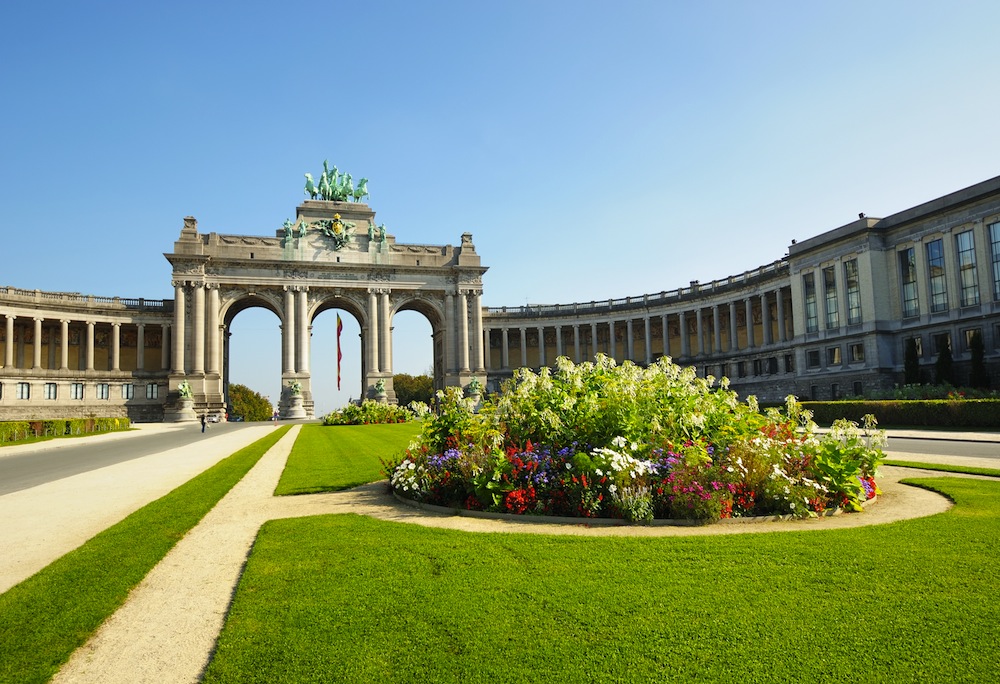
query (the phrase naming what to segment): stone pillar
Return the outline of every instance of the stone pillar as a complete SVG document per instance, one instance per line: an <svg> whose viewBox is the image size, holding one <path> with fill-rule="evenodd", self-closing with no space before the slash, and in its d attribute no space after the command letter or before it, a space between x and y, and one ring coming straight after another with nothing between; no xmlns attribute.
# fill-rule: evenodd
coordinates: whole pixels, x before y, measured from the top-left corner
<svg viewBox="0 0 1000 684"><path fill-rule="evenodd" d="M43 318L36 317L32 319L34 320L33 354L33 369L41 369L42 326Z"/></svg>
<svg viewBox="0 0 1000 684"><path fill-rule="evenodd" d="M484 349L484 332L482 318L481 290L472 292L472 316L473 338L473 365L476 372L484 372L485 368Z"/></svg>
<svg viewBox="0 0 1000 684"><path fill-rule="evenodd" d="M738 345L737 314L735 302L730 301L728 307L730 320L729 324L730 330L729 352L737 351Z"/></svg>
<svg viewBox="0 0 1000 684"><path fill-rule="evenodd" d="M633 322L633 318L626 319L626 349L623 358L626 360L632 360L634 355L634 343Z"/></svg>
<svg viewBox="0 0 1000 684"><path fill-rule="evenodd" d="M762 326L762 344L765 346L772 344L772 335L770 317L770 310L768 300L768 295L766 292L761 294Z"/></svg>
<svg viewBox="0 0 1000 684"><path fill-rule="evenodd" d="M713 307L713 352L718 354L722 352L722 347L720 309L719 305L715 304Z"/></svg>
<svg viewBox="0 0 1000 684"><path fill-rule="evenodd" d="M208 291L208 344L207 373L218 376L221 372L221 363L222 357L221 348L222 344L220 320L219 315L220 311L219 288L217 284L207 285Z"/></svg>
<svg viewBox="0 0 1000 684"><path fill-rule="evenodd" d="M686 315L684 311L680 311L678 315L679 319L681 348L681 357L686 358L690 356L690 346L687 326L686 323Z"/></svg>
<svg viewBox="0 0 1000 684"><path fill-rule="evenodd" d="M745 300L746 332L747 330L747 348L752 348L755 346L754 341L754 327L752 315L752 298L748 296Z"/></svg>
<svg viewBox="0 0 1000 684"><path fill-rule="evenodd" d="M539 360L539 368L546 366L545 341L544 336L544 326L538 326L538 338Z"/></svg>
<svg viewBox="0 0 1000 684"><path fill-rule="evenodd" d="M284 290L282 333L282 375L295 374L295 310L294 291L286 285Z"/></svg>
<svg viewBox="0 0 1000 684"><path fill-rule="evenodd" d="M645 330L645 360L647 365L652 364L652 349L651 326L651 320L649 316L646 316L644 320Z"/></svg>
<svg viewBox="0 0 1000 684"><path fill-rule="evenodd" d="M172 339L171 336L171 326L168 322L161 324L161 370L170 370L171 362L171 357L170 352Z"/></svg>
<svg viewBox="0 0 1000 684"><path fill-rule="evenodd" d="M388 290L384 290L379 294L380 304L379 321L381 326L380 333L380 337L382 348L380 358L380 367L383 372L391 374L392 370L392 362L390 308L390 296Z"/></svg>
<svg viewBox="0 0 1000 684"><path fill-rule="evenodd" d="M491 370L492 365L491 352L491 331L489 327L483 326L483 339L482 343L483 347L483 370L486 371Z"/></svg>
<svg viewBox="0 0 1000 684"><path fill-rule="evenodd" d="M138 323L137 326L136 361L136 370L144 370L144 362L145 342L144 335L145 325L142 323Z"/></svg>
<svg viewBox="0 0 1000 684"><path fill-rule="evenodd" d="M695 311L696 317L697 352L700 357L705 354L703 320L702 309L699 308Z"/></svg>
<svg viewBox="0 0 1000 684"><path fill-rule="evenodd" d="M297 356L295 369L297 373L309 374L310 370L310 323L308 309L308 291L303 287L296 292L296 308L295 321L296 327L295 338L297 345Z"/></svg>
<svg viewBox="0 0 1000 684"><path fill-rule="evenodd" d="M14 324L15 316L10 314L5 314L5 321L6 325L5 330L6 336L4 366L9 368L13 367L14 351Z"/></svg>
<svg viewBox="0 0 1000 684"><path fill-rule="evenodd" d="M780 342L787 342L787 330L785 316L784 298L782 290L780 287L777 291L777 312L778 338Z"/></svg>
<svg viewBox="0 0 1000 684"><path fill-rule="evenodd" d="M519 328L520 332L521 354L521 367L528 367L527 356L526 327Z"/></svg>
<svg viewBox="0 0 1000 684"><path fill-rule="evenodd" d="M557 358L563 356L564 356L563 350L562 331L562 326L557 324L555 328L556 338L556 354Z"/></svg>
<svg viewBox="0 0 1000 684"><path fill-rule="evenodd" d="M614 320L608 322L609 334L609 356L614 359L616 358L616 350L615 327Z"/></svg>
<svg viewBox="0 0 1000 684"><path fill-rule="evenodd" d="M508 327L503 327L501 333L502 342L501 355L501 369L509 369L509 340Z"/></svg>
<svg viewBox="0 0 1000 684"><path fill-rule="evenodd" d="M573 324L574 348L574 363L578 364L582 362L581 351L579 324Z"/></svg>
<svg viewBox="0 0 1000 684"><path fill-rule="evenodd" d="M205 310L204 283L196 283L193 287L193 308L192 317L193 321L192 332L192 355L191 372L196 375L203 375L205 367Z"/></svg>
<svg viewBox="0 0 1000 684"><path fill-rule="evenodd" d="M68 371L68 365L69 337L68 332L69 320L65 319L60 319L60 344L61 348L60 361L60 370L64 371Z"/></svg>
<svg viewBox="0 0 1000 684"><path fill-rule="evenodd" d="M445 342L446 372L453 372L456 370L457 358L456 352L455 307L455 296L451 293L445 294Z"/></svg>
<svg viewBox="0 0 1000 684"><path fill-rule="evenodd" d="M467 295L464 291L460 291L458 297L458 313L459 319L458 323L459 343L459 363L461 372L469 372L470 368L469 357L469 331L468 308L468 299Z"/></svg>
<svg viewBox="0 0 1000 684"><path fill-rule="evenodd" d="M591 338L590 336L591 344L590 357L596 358L598 351L598 325L595 321L590 324L591 330Z"/></svg>
<svg viewBox="0 0 1000 684"><path fill-rule="evenodd" d="M111 371L120 371L120 323L112 323L112 336L111 359Z"/></svg>
<svg viewBox="0 0 1000 684"><path fill-rule="evenodd" d="M95 321L86 321L86 346L85 355L86 371L94 371L94 337Z"/></svg>
<svg viewBox="0 0 1000 684"><path fill-rule="evenodd" d="M369 304L368 311L369 315L367 355L369 360L367 365L370 373L379 373L380 369L378 356L379 346L379 326L377 306L378 306L376 290L369 288Z"/></svg>
<svg viewBox="0 0 1000 684"><path fill-rule="evenodd" d="M185 337L185 311L186 307L185 294L185 286L183 282L176 282L175 287L175 307L172 334L173 351L172 360L172 372L176 374L184 374L186 370L185 351L184 347Z"/></svg>
<svg viewBox="0 0 1000 684"><path fill-rule="evenodd" d="M661 338L662 356L670 356L669 336L668 319L668 314L665 313L661 315Z"/></svg>

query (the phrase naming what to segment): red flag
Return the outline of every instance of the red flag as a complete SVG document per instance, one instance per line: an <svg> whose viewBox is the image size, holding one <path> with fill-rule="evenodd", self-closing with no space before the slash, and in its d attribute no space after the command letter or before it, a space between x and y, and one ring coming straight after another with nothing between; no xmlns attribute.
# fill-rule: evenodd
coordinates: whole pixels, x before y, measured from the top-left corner
<svg viewBox="0 0 1000 684"><path fill-rule="evenodd" d="M343 324L338 312L337 317L337 388L339 392L341 388L341 362L342 358L341 341L341 335L343 328Z"/></svg>

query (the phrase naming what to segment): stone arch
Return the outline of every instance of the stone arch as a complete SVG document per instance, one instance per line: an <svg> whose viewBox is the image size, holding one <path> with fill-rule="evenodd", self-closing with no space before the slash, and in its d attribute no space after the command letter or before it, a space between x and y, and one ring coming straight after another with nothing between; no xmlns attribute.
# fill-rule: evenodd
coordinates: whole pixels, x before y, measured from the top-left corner
<svg viewBox="0 0 1000 684"><path fill-rule="evenodd" d="M447 383L446 346L446 331L447 317L445 311L445 302L443 297L432 297L425 293L403 293L396 302L392 312L393 316L401 311L414 311L424 316L431 326L433 382L434 391L444 389Z"/></svg>
<svg viewBox="0 0 1000 684"><path fill-rule="evenodd" d="M250 309L258 308L268 311L276 316L279 331L284 323L285 317L279 305L280 301L276 292L264 291L260 292L237 289L228 289L220 292L220 301L219 318L221 322L220 329L222 358L221 363L221 388L222 400L227 412L231 405L229 387L231 382L230 361L230 340L233 321L241 313Z"/></svg>

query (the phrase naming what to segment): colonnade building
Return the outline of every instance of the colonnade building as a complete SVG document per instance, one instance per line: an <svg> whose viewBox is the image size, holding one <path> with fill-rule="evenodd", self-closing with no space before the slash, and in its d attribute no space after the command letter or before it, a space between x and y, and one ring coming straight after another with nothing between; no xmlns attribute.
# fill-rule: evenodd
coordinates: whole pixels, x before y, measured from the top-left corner
<svg viewBox="0 0 1000 684"><path fill-rule="evenodd" d="M987 370L1000 381L1000 180L1000 176L881 219L864 217L789 246L787 254L772 263L722 279L639 296L567 304L483 307L483 266L468 233L462 235L459 246L402 244L375 227L374 212L364 203L307 200L298 207L296 220L271 237L201 233L189 216L171 253L165 255L173 267L174 299L148 300L0 288L0 420L129 415L134 420L174 419L181 382L192 388L196 411L224 414L228 383L228 330L235 315L249 307L266 307L278 316L282 333L281 411L287 411L289 387L302 388L307 414L312 415L310 329L315 317L335 307L357 318L362 332L362 396L393 401L392 362L393 338L392 317L401 310L419 310L431 323L435 387L468 386L474 379L492 391L517 368L551 366L560 355L580 363L599 353L646 365L664 355L697 368L701 376L727 377L739 393L775 403L788 394L814 399L838 398L902 384L905 348L913 340L926 382L942 349L949 348L954 358L957 384L969 382L972 338L982 338Z"/></svg>

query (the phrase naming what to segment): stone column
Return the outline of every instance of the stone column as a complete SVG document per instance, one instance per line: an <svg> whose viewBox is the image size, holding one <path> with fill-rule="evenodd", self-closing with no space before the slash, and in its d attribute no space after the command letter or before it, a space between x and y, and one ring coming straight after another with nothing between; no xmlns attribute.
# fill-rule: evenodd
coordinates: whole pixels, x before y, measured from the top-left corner
<svg viewBox="0 0 1000 684"><path fill-rule="evenodd" d="M665 313L661 315L661 338L662 356L670 356L669 336L668 319L668 314Z"/></svg>
<svg viewBox="0 0 1000 684"><path fill-rule="evenodd" d="M720 309L719 305L715 304L713 307L713 353L722 353L722 347Z"/></svg>
<svg viewBox="0 0 1000 684"><path fill-rule="evenodd" d="M501 333L502 342L501 355L501 369L509 369L509 340L508 327L503 327Z"/></svg>
<svg viewBox="0 0 1000 684"><path fill-rule="evenodd" d="M563 350L562 331L562 325L557 324L555 328L556 338L556 357L564 356Z"/></svg>
<svg viewBox="0 0 1000 684"><path fill-rule="evenodd" d="M285 286L284 290L282 333L282 371L283 375L295 373L295 307L294 292L290 286Z"/></svg>
<svg viewBox="0 0 1000 684"><path fill-rule="evenodd" d="M42 332L42 326L43 318L37 317L33 318L34 323L33 362L33 369L41 369L41 354Z"/></svg>
<svg viewBox="0 0 1000 684"><path fill-rule="evenodd" d="M369 307L368 307L369 319L368 349L367 354L369 359L368 364L369 371L372 373L379 373L380 369L378 356L379 348L379 320L377 308L378 306L377 295L375 289L369 288Z"/></svg>
<svg viewBox="0 0 1000 684"><path fill-rule="evenodd" d="M686 322L686 314L683 310L678 313L680 330L681 354L682 359L690 356L690 344Z"/></svg>
<svg viewBox="0 0 1000 684"><path fill-rule="evenodd" d="M484 349L484 333L482 317L481 291L474 291L472 294L472 311L473 345L473 370L480 373L485 370Z"/></svg>
<svg viewBox="0 0 1000 684"><path fill-rule="evenodd" d="M732 352L738 349L737 313L735 303L731 301L728 305L729 309L729 314L730 320L729 324L730 330L730 336L729 351Z"/></svg>
<svg viewBox="0 0 1000 684"><path fill-rule="evenodd" d="M207 318L208 336L208 345L206 370L210 374L218 376L221 372L221 348L222 344L219 312L220 314L219 288L217 284L205 285L208 290Z"/></svg>
<svg viewBox="0 0 1000 684"><path fill-rule="evenodd" d="M60 344L61 348L60 361L60 370L64 371L68 371L68 365L69 337L68 332L69 320L65 319L60 319Z"/></svg>
<svg viewBox="0 0 1000 684"><path fill-rule="evenodd" d="M591 330L591 345L590 356L595 358L598 353L598 325L595 321L590 324Z"/></svg>
<svg viewBox="0 0 1000 684"><path fill-rule="evenodd" d="M754 341L754 327L752 315L752 298L748 296L745 300L746 332L747 330L747 348L752 348L755 346Z"/></svg>
<svg viewBox="0 0 1000 684"><path fill-rule="evenodd" d="M111 359L111 371L120 371L120 323L112 323L112 336Z"/></svg>
<svg viewBox="0 0 1000 684"><path fill-rule="evenodd" d="M579 324L573 324L574 348L574 363L578 364L582 362L581 351Z"/></svg>
<svg viewBox="0 0 1000 684"><path fill-rule="evenodd" d="M383 372L391 374L392 367L391 333L390 310L390 296L388 290L384 290L379 294L380 304L379 321L381 326L380 335L381 344L380 367Z"/></svg>
<svg viewBox="0 0 1000 684"><path fill-rule="evenodd" d="M545 341L544 338L544 326L538 326L538 338L539 360L539 368L546 366Z"/></svg>
<svg viewBox="0 0 1000 684"><path fill-rule="evenodd" d="M205 367L205 294L203 283L195 283L193 287L193 309L192 316L193 320L192 331L192 355L191 372L196 375L203 375Z"/></svg>
<svg viewBox="0 0 1000 684"><path fill-rule="evenodd" d="M172 341L173 350L172 361L172 372L176 374L184 374L186 370L185 349L185 311L186 307L185 294L185 284L181 282L175 282L175 304Z"/></svg>
<svg viewBox="0 0 1000 684"><path fill-rule="evenodd" d="M695 310L696 318L697 353L700 357L705 354L704 337L703 320L702 309L699 308Z"/></svg>
<svg viewBox="0 0 1000 684"><path fill-rule="evenodd" d="M528 367L527 356L526 327L519 328L520 332L521 354L521 367Z"/></svg>
<svg viewBox="0 0 1000 684"><path fill-rule="evenodd" d="M95 321L86 321L86 348L85 355L86 371L94 371L94 337Z"/></svg>
<svg viewBox="0 0 1000 684"><path fill-rule="evenodd" d="M780 287L777 291L777 312L778 338L780 342L787 342L787 330L786 326L784 300L782 290Z"/></svg>
<svg viewBox="0 0 1000 684"><path fill-rule="evenodd" d="M170 352L172 339L171 336L171 325L168 323L161 323L161 370L170 370L171 362L171 357Z"/></svg>
<svg viewBox="0 0 1000 684"><path fill-rule="evenodd" d="M485 326L483 328L483 339L482 343L483 347L483 370L486 371L490 370L492 366L491 351L491 331L489 327Z"/></svg>
<svg viewBox="0 0 1000 684"><path fill-rule="evenodd" d="M649 316L644 317L645 335L645 361L648 366L652 363L652 350L651 327L651 320Z"/></svg>
<svg viewBox="0 0 1000 684"><path fill-rule="evenodd" d="M144 333L145 325L142 323L138 323L137 326L136 361L136 370L144 370L144 358L145 344Z"/></svg>
<svg viewBox="0 0 1000 684"><path fill-rule="evenodd" d="M469 331L468 308L468 299L467 295L464 291L460 291L458 297L458 309L459 320L458 324L459 342L459 360L461 373L470 371L469 354Z"/></svg>
<svg viewBox="0 0 1000 684"><path fill-rule="evenodd" d="M770 318L770 311L768 299L768 295L765 291L761 296L762 324L762 344L765 346L772 344L772 334Z"/></svg>
<svg viewBox="0 0 1000 684"><path fill-rule="evenodd" d="M627 360L632 360L634 355L634 343L633 322L633 318L626 319L626 350L623 358Z"/></svg>
<svg viewBox="0 0 1000 684"><path fill-rule="evenodd" d="M5 330L6 336L4 366L9 368L13 367L14 349L14 324L15 316L10 314L5 314L5 321L6 325Z"/></svg>
<svg viewBox="0 0 1000 684"><path fill-rule="evenodd" d="M609 334L609 355L612 359L616 358L616 350L615 327L614 320L608 322Z"/></svg>
<svg viewBox="0 0 1000 684"><path fill-rule="evenodd" d="M456 370L457 358L456 352L455 299L454 294L448 292L445 296L445 342L446 372L452 372Z"/></svg>
<svg viewBox="0 0 1000 684"><path fill-rule="evenodd" d="M296 372L306 374L310 373L310 322L308 310L308 293L306 288L302 287L296 293L296 312L295 316L297 349Z"/></svg>

